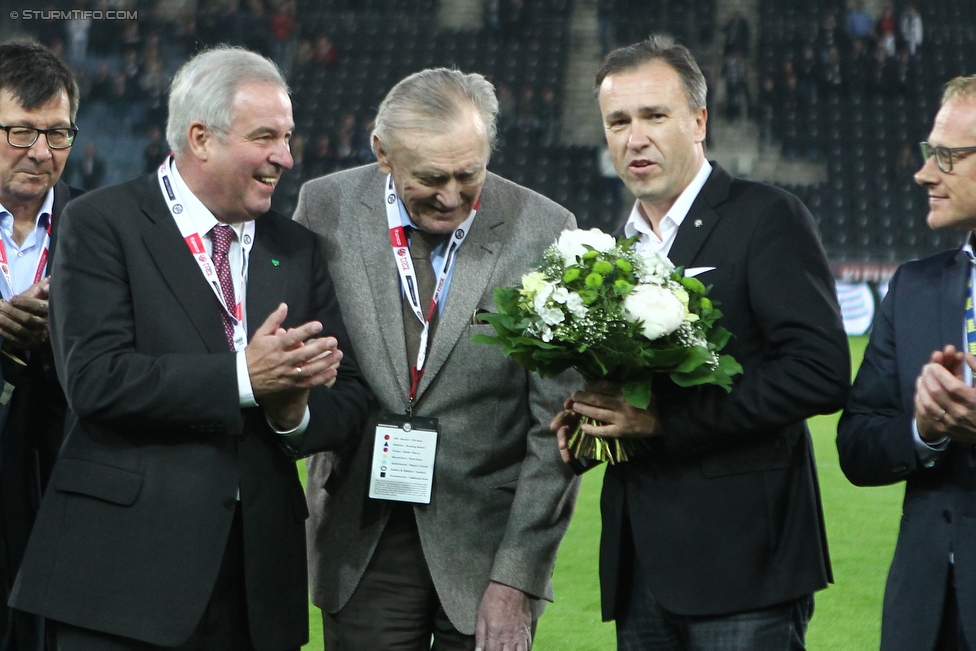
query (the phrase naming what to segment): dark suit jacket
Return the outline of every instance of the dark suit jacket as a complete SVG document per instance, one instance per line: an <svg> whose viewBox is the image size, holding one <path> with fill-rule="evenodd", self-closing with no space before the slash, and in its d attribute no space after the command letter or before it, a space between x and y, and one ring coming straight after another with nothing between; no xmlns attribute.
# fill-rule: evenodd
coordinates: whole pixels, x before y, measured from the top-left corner
<svg viewBox="0 0 976 651"><path fill-rule="evenodd" d="M53 276L51 319L58 372L69 402L67 435L39 515L10 603L16 607L67 623L170 647L188 639L206 607L222 559L239 491L243 520L245 567L251 638L258 650L294 648L307 641L307 587L304 527L307 509L293 458L267 424L262 408L240 409L234 353L228 351L216 298L197 267L163 201L155 174L90 193L66 209ZM304 228L271 211L258 219L250 258L246 310L249 330L255 330L282 300L290 306L285 328L318 318L346 353L334 388L313 390L309 402L311 419L300 453L335 448L361 432L370 396L355 366L325 263L315 238Z"/></svg>
<svg viewBox="0 0 976 651"><path fill-rule="evenodd" d="M26 366L22 366L5 357L0 357L0 388L8 381L16 387L8 403L0 405L0 520L2 525L0 549L0 578L4 594L10 594L41 499L41 494L48 482L63 435L66 402L55 371L52 348L49 344L30 352ZM52 235L48 263L49 270L54 260L62 211L69 200L83 193L60 181L54 187ZM7 624L5 616L0 626L0 632L5 631Z"/></svg>
<svg viewBox="0 0 976 651"><path fill-rule="evenodd" d="M881 648L887 651L932 649L939 631L950 554L953 550L957 596L968 641L976 641L976 456L973 446L951 442L934 466L927 467L918 460L911 425L914 413L915 380L933 352L949 344L959 347L963 336L964 302L969 264L965 252L954 250L902 265L893 277L875 324L848 403L839 423L837 444L843 473L855 484L868 487L906 481L903 512L896 550L887 581L884 603Z"/></svg>
<svg viewBox="0 0 976 651"><path fill-rule="evenodd" d="M725 315L720 323L735 335L725 350L745 367L731 394L715 387L680 389L665 380L654 385L664 435L651 440L651 450L638 461L607 467L602 500L601 578L604 619L618 615L618 591L626 582L630 559L620 557L628 516L636 550L656 598L666 610L685 615L722 615L774 605L822 589L831 578L812 445L804 419L841 408L848 393L850 366L848 345L837 306L834 285L812 217L798 199L776 188L733 178L713 162L714 169L680 227L669 256L677 266L716 268L699 276Z"/></svg>

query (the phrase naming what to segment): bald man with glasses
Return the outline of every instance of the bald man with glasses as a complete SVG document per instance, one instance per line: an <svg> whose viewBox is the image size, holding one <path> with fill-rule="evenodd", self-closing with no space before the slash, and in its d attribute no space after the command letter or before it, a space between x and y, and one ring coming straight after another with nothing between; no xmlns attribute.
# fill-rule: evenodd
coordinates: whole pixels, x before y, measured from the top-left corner
<svg viewBox="0 0 976 651"><path fill-rule="evenodd" d="M976 367L976 320L973 307L976 296L976 155L976 77L956 77L948 83L928 141L920 144L925 163L914 178L929 193L928 225L934 229L956 229L970 232L963 247L900 266L892 280L839 426L837 443L843 472L857 486L874 486L906 482L903 517L884 599L881 651L970 651L976 647L976 423L976 390L973 386L973 371Z"/></svg>

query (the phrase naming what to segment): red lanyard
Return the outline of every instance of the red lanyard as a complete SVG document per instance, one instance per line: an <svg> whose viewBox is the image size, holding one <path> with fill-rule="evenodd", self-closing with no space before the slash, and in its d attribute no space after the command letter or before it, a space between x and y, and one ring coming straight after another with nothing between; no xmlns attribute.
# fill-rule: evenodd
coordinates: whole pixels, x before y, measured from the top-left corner
<svg viewBox="0 0 976 651"><path fill-rule="evenodd" d="M450 238L441 268L436 278L435 287L430 304L425 312L420 303L419 287L409 250L399 208L399 201L392 175L388 175L384 195L392 248L404 293L411 306L413 312L423 326L417 360L411 370L411 385L409 397L411 405L415 398L418 385L423 374L427 351L430 326L430 320L441 298L447 278L456 261L458 250L466 238L477 212L481 200L475 204L466 220L456 228Z"/></svg>
<svg viewBox="0 0 976 651"><path fill-rule="evenodd" d="M42 250L40 254L37 268L32 282L36 283L43 278L49 256L49 252L53 222L53 214L50 214L47 227L42 246ZM2 238L0 238L0 269L12 296L16 293L13 286L5 245Z"/></svg>

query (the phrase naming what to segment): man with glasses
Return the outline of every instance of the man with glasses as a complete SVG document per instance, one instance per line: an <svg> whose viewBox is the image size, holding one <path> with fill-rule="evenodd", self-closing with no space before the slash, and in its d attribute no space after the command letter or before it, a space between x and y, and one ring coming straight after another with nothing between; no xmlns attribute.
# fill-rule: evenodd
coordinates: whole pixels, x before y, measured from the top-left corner
<svg viewBox="0 0 976 651"><path fill-rule="evenodd" d="M0 293L0 339L0 524L0 576L5 596L10 593L62 436L66 402L55 372L48 331L48 274L62 208L77 192L59 181L77 131L73 124L79 101L78 88L70 69L45 47L33 43L15 42L0 45L0 138ZM8 608L0 617L0 649L40 649L44 639L43 619Z"/></svg>
<svg viewBox="0 0 976 651"><path fill-rule="evenodd" d="M972 387L976 358L976 318L974 314L976 201L976 77L956 77L948 83L928 141L920 144L925 163L914 178L929 193L928 225L934 229L957 229L971 232L963 247L900 266L892 280L839 426L837 443L843 472L855 485L874 486L906 481L904 513L885 594L881 646L882 651L911 651L925 649L970 651L976 647L976 529L973 525L976 507L976 388Z"/></svg>

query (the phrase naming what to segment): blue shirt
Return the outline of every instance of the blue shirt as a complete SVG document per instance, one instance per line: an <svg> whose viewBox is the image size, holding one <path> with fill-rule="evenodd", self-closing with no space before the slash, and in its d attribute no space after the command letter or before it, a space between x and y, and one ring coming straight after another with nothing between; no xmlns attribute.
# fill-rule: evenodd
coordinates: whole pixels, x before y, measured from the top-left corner
<svg viewBox="0 0 976 651"><path fill-rule="evenodd" d="M9 300L11 296L21 294L33 284L53 209L54 191L52 187L48 192L39 212L35 219L35 228L27 234L22 245L18 246L14 240L14 216L0 204L0 233L5 249L13 287L9 287L0 273L0 291L4 300ZM42 269L42 278L46 271Z"/></svg>
<svg viewBox="0 0 976 651"><path fill-rule="evenodd" d="M439 273L444 261L447 249L447 245L450 238L445 235L442 242L438 246L434 248L431 254L431 263L435 271L435 275ZM455 263L448 272L437 308L438 310L438 317L442 316L444 308L446 303L457 258L455 256ZM404 228L409 227L419 230L419 228L410 217L402 200L398 198L398 206L400 215L401 223ZM403 295L404 291L401 283L401 292Z"/></svg>

